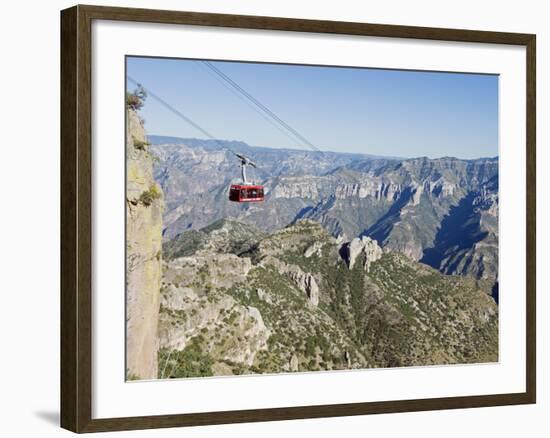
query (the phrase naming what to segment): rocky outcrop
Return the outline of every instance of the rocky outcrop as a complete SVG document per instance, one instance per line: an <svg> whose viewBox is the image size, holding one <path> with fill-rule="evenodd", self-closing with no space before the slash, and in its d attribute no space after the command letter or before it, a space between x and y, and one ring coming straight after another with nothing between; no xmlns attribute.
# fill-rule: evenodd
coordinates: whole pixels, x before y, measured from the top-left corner
<svg viewBox="0 0 550 438"><path fill-rule="evenodd" d="M314 276L308 273L305 273L299 269L290 270L288 274L294 281L300 290L304 292L307 296L308 300L313 306L317 306L319 303L319 288L316 282Z"/></svg>
<svg viewBox="0 0 550 438"><path fill-rule="evenodd" d="M309 258L313 255L317 255L319 258L322 254L322 249L324 245L324 242L316 241L309 247L308 247L304 253L305 258Z"/></svg>
<svg viewBox="0 0 550 438"><path fill-rule="evenodd" d="M251 249L265 234L252 225L234 220L230 219L223 219L199 230L190 230L179 234L179 235L163 244L163 254L168 259L192 255L198 251L209 251L219 253L229 253L238 254L243 253Z"/></svg>
<svg viewBox="0 0 550 438"><path fill-rule="evenodd" d="M294 354L293 354L290 360L289 365L289 370L293 372L295 372L299 370L299 361L298 357Z"/></svg>
<svg viewBox="0 0 550 438"><path fill-rule="evenodd" d="M226 295L199 295L189 288L177 288L172 286L163 295L161 303L162 307L160 330L160 348L169 350L180 351L184 349L194 340L200 339L202 352L223 361L251 366L258 352L266 350L270 332L267 328L258 309L252 306L242 306L231 297ZM226 324L232 336L221 340L218 328ZM162 375L162 369L159 377L169 377Z"/></svg>
<svg viewBox="0 0 550 438"><path fill-rule="evenodd" d="M182 257L171 260L164 263L163 281L178 286L193 286L197 289L203 290L209 288L228 288L241 281L245 280L248 273L252 267L251 259L244 257L239 257L233 254L213 253L205 251L203 252L198 252L192 256Z"/></svg>
<svg viewBox="0 0 550 438"><path fill-rule="evenodd" d="M279 273L286 276L291 279L296 287L307 296L308 301L311 305L316 306L319 304L319 287L313 275L305 272L297 265L288 264L272 256L266 256L261 263L264 267L268 265L275 267Z"/></svg>
<svg viewBox="0 0 550 438"><path fill-rule="evenodd" d="M127 159L127 196L126 251L127 255L126 266L126 282L127 366L127 379L152 379L157 377L158 324L162 253L162 232L163 196L162 191L153 178L153 159L150 153L143 125L137 113L129 109L127 115L126 155Z"/></svg>
<svg viewBox="0 0 550 438"><path fill-rule="evenodd" d="M376 241L366 236L359 238L355 238L350 242L343 245L342 250L347 264L350 270L354 267L356 260L361 254L363 257L363 267L366 272L369 272L371 263L381 258L383 254L383 250L379 246Z"/></svg>
<svg viewBox="0 0 550 438"><path fill-rule="evenodd" d="M232 374L233 367L242 366L251 367L258 353L267 349L267 341L271 334L257 308L251 305L243 305L225 292L236 285L243 283L252 267L250 259L239 257L233 254L216 253L204 249L191 256L177 258L164 262L159 331L160 352L169 352L164 356L159 373L160 378L218 374ZM206 368L202 367L192 368L193 364L188 363L194 356L186 357L184 352L190 348L201 353L203 358L214 358L213 363Z"/></svg>

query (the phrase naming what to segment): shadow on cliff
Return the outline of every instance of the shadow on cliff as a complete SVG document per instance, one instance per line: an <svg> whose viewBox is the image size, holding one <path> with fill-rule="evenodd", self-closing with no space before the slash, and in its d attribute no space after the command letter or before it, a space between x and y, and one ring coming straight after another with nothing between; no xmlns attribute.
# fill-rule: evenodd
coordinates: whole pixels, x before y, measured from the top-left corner
<svg viewBox="0 0 550 438"><path fill-rule="evenodd" d="M389 235L394 225L398 220L401 214L401 210L408 204L414 194L412 188L408 187L403 190L403 191L387 212L374 224L362 233L361 233L359 237L366 236L371 237L379 243L383 242Z"/></svg>
<svg viewBox="0 0 550 438"><path fill-rule="evenodd" d="M420 261L439 270L444 259L450 255L449 250L452 250L452 254L456 254L462 250L466 249L470 249L478 242L485 238L489 232L481 231L479 227L480 221L480 213L474 210L473 202L477 194L471 191L468 195L461 199L458 205L451 207L448 213L443 219L435 237L433 247L426 248ZM457 258L453 263L445 268L446 271L451 272L455 270L461 258Z"/></svg>

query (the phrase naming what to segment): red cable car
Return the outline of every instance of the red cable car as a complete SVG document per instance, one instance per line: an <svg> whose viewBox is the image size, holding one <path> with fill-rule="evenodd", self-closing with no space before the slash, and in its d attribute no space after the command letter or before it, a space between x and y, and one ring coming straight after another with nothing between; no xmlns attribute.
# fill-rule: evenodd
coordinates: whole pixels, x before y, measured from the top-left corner
<svg viewBox="0 0 550 438"><path fill-rule="evenodd" d="M258 167L251 160L243 155L235 153L235 155L241 160L241 168L242 184L231 184L229 192L229 200L233 202L260 202L264 200L264 187L261 185L256 185L247 181L246 174L246 166Z"/></svg>
<svg viewBox="0 0 550 438"><path fill-rule="evenodd" d="M235 202L259 202L264 200L264 190L263 186L259 185L246 185L234 184L230 186L229 196L229 200Z"/></svg>

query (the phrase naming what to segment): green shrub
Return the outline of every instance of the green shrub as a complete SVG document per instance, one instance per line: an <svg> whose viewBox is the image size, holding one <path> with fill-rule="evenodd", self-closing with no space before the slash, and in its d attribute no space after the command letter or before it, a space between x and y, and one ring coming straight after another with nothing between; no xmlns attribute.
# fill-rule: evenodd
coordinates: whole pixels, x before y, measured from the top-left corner
<svg viewBox="0 0 550 438"><path fill-rule="evenodd" d="M142 141L134 137L133 138L133 144L135 148L135 149L145 151L148 145L149 147L150 143L151 142L146 141Z"/></svg>
<svg viewBox="0 0 550 438"><path fill-rule="evenodd" d="M161 197L160 191L158 189L156 184L152 184L149 190L143 192L140 196L139 201L144 205L147 207L151 205L153 202Z"/></svg>
<svg viewBox="0 0 550 438"><path fill-rule="evenodd" d="M141 377L140 377L136 374L129 371L127 371L127 380L130 381L141 380Z"/></svg>
<svg viewBox="0 0 550 438"><path fill-rule="evenodd" d="M247 370L245 366L241 364L235 364L235 366L233 366L232 371L234 375L240 375L245 374Z"/></svg>
<svg viewBox="0 0 550 438"><path fill-rule="evenodd" d="M142 108L147 95L146 91L140 84L134 91L133 93L126 93L126 103L127 107L136 111Z"/></svg>
<svg viewBox="0 0 550 438"><path fill-rule="evenodd" d="M191 343L182 350L175 350L171 351L164 349L159 350L159 378L175 378L194 377L213 376L212 366L213 362L208 354L203 353L199 341L196 337Z"/></svg>
<svg viewBox="0 0 550 438"><path fill-rule="evenodd" d="M306 339L305 344L305 354L308 356L314 356L316 353L316 337L312 336L308 336Z"/></svg>

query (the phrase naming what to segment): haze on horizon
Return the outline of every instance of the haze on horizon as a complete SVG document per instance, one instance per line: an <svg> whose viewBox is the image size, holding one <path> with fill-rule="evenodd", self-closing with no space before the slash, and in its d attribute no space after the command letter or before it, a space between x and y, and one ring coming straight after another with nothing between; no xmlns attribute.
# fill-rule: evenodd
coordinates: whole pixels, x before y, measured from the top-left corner
<svg viewBox="0 0 550 438"><path fill-rule="evenodd" d="M355 68L211 61L212 64L321 150L325 151L359 153L407 158L425 156L432 158L449 156L466 159L498 156L498 76L492 75ZM142 84L219 139L242 141L253 146L309 150L306 146L271 123L249 102L199 61L182 59L127 57L127 74ZM185 138L206 138L197 129L183 121L150 97L141 111L149 133L157 135ZM129 81L126 88L131 91L134 87Z"/></svg>

